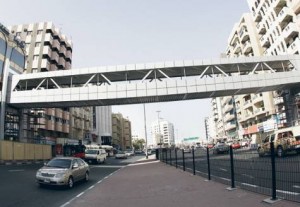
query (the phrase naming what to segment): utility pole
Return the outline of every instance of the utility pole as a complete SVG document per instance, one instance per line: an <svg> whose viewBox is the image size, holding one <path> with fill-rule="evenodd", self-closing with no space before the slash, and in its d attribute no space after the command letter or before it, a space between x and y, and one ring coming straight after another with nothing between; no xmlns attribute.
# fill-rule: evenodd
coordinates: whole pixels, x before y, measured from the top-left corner
<svg viewBox="0 0 300 207"><path fill-rule="evenodd" d="M148 159L148 148L147 144L148 146L147 141L147 133L146 120L146 116L145 103L143 104L144 114L144 124L145 138L145 148L146 150L145 155L146 153L146 159Z"/></svg>
<svg viewBox="0 0 300 207"><path fill-rule="evenodd" d="M158 115L158 134L159 138L160 148L161 148L162 143L160 131L160 120L159 113L162 111L157 110L159 111L156 111Z"/></svg>

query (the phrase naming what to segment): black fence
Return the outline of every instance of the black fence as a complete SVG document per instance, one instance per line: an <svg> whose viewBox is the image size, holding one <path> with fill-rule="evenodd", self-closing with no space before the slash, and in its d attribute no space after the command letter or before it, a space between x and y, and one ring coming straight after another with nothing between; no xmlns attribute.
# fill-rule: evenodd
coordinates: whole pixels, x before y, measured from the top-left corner
<svg viewBox="0 0 300 207"><path fill-rule="evenodd" d="M215 154L213 149L203 148L199 148L193 149L189 152L182 149L169 149L163 148L158 151L158 159L167 164L191 173L205 177L209 180L213 180L224 183L232 188L240 187L241 188L258 193L268 195L274 200L278 198L285 199L297 202L300 202L300 156L296 152L292 152L280 158L275 155L273 143L271 143L271 151L270 155L260 157L257 151L253 149L244 148L238 149L234 149L230 146L229 151L221 154Z"/></svg>

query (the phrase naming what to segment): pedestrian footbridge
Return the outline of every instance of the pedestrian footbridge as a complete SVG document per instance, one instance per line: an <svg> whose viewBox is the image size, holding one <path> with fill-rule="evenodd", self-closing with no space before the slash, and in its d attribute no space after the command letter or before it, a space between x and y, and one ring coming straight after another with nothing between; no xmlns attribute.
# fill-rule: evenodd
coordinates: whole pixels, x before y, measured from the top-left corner
<svg viewBox="0 0 300 207"><path fill-rule="evenodd" d="M9 79L7 102L8 104L18 108L60 107L95 106L130 104L160 102L208 98L277 90L298 86L300 81L300 55L290 55L288 56L252 57L225 58L205 60L175 61L156 63L136 64L85 68L19 75L14 75Z"/></svg>

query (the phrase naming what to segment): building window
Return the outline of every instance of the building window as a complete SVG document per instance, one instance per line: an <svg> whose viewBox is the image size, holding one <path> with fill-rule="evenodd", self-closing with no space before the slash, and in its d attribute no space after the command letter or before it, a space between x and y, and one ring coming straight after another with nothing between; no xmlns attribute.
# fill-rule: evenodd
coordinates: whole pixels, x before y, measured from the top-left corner
<svg viewBox="0 0 300 207"><path fill-rule="evenodd" d="M35 47L40 47L41 45L41 43L40 42L36 42L35 45Z"/></svg>
<svg viewBox="0 0 300 207"><path fill-rule="evenodd" d="M20 36L21 34L21 32L18 32L17 31L16 36Z"/></svg>
<svg viewBox="0 0 300 207"><path fill-rule="evenodd" d="M27 35L31 35L32 33L32 31L27 31Z"/></svg>
<svg viewBox="0 0 300 207"><path fill-rule="evenodd" d="M33 60L38 60L39 59L39 55L34 55L33 58Z"/></svg>
<svg viewBox="0 0 300 207"><path fill-rule="evenodd" d="M37 34L42 34L43 30L37 30Z"/></svg>

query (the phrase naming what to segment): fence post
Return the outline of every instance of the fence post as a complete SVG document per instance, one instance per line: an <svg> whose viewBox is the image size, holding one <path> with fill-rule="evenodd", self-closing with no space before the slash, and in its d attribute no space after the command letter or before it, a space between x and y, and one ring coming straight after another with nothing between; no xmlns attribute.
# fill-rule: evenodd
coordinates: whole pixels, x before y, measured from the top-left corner
<svg viewBox="0 0 300 207"><path fill-rule="evenodd" d="M228 189L232 189L230 190L235 189L235 184L234 169L233 154L233 150L231 144L230 146L230 150L229 148L230 153L230 157L231 171L231 188Z"/></svg>
<svg viewBox="0 0 300 207"><path fill-rule="evenodd" d="M210 165L209 149L207 146L206 150L207 148L207 160L208 174L208 180L211 180L211 176Z"/></svg>
<svg viewBox="0 0 300 207"><path fill-rule="evenodd" d="M155 151L156 156L156 160L160 159L159 158L159 152L157 148Z"/></svg>
<svg viewBox="0 0 300 207"><path fill-rule="evenodd" d="M168 164L168 158L167 153L168 149L166 147L165 150L165 156L166 162L164 163Z"/></svg>
<svg viewBox="0 0 300 207"><path fill-rule="evenodd" d="M172 167L172 149L170 147L170 164Z"/></svg>
<svg viewBox="0 0 300 207"><path fill-rule="evenodd" d="M272 196L271 200L275 200L277 199L276 192L276 175L275 160L275 156L274 143L272 142L270 143L271 153L271 157L272 173Z"/></svg>
<svg viewBox="0 0 300 207"><path fill-rule="evenodd" d="M183 165L183 171L185 171L185 160L184 153L184 149L182 149L182 153Z"/></svg>
<svg viewBox="0 0 300 207"><path fill-rule="evenodd" d="M177 162L177 148L175 148L175 161L176 169L178 167Z"/></svg>
<svg viewBox="0 0 300 207"><path fill-rule="evenodd" d="M193 175L195 175L195 158L194 151L194 147L192 147L192 151L193 165Z"/></svg>

